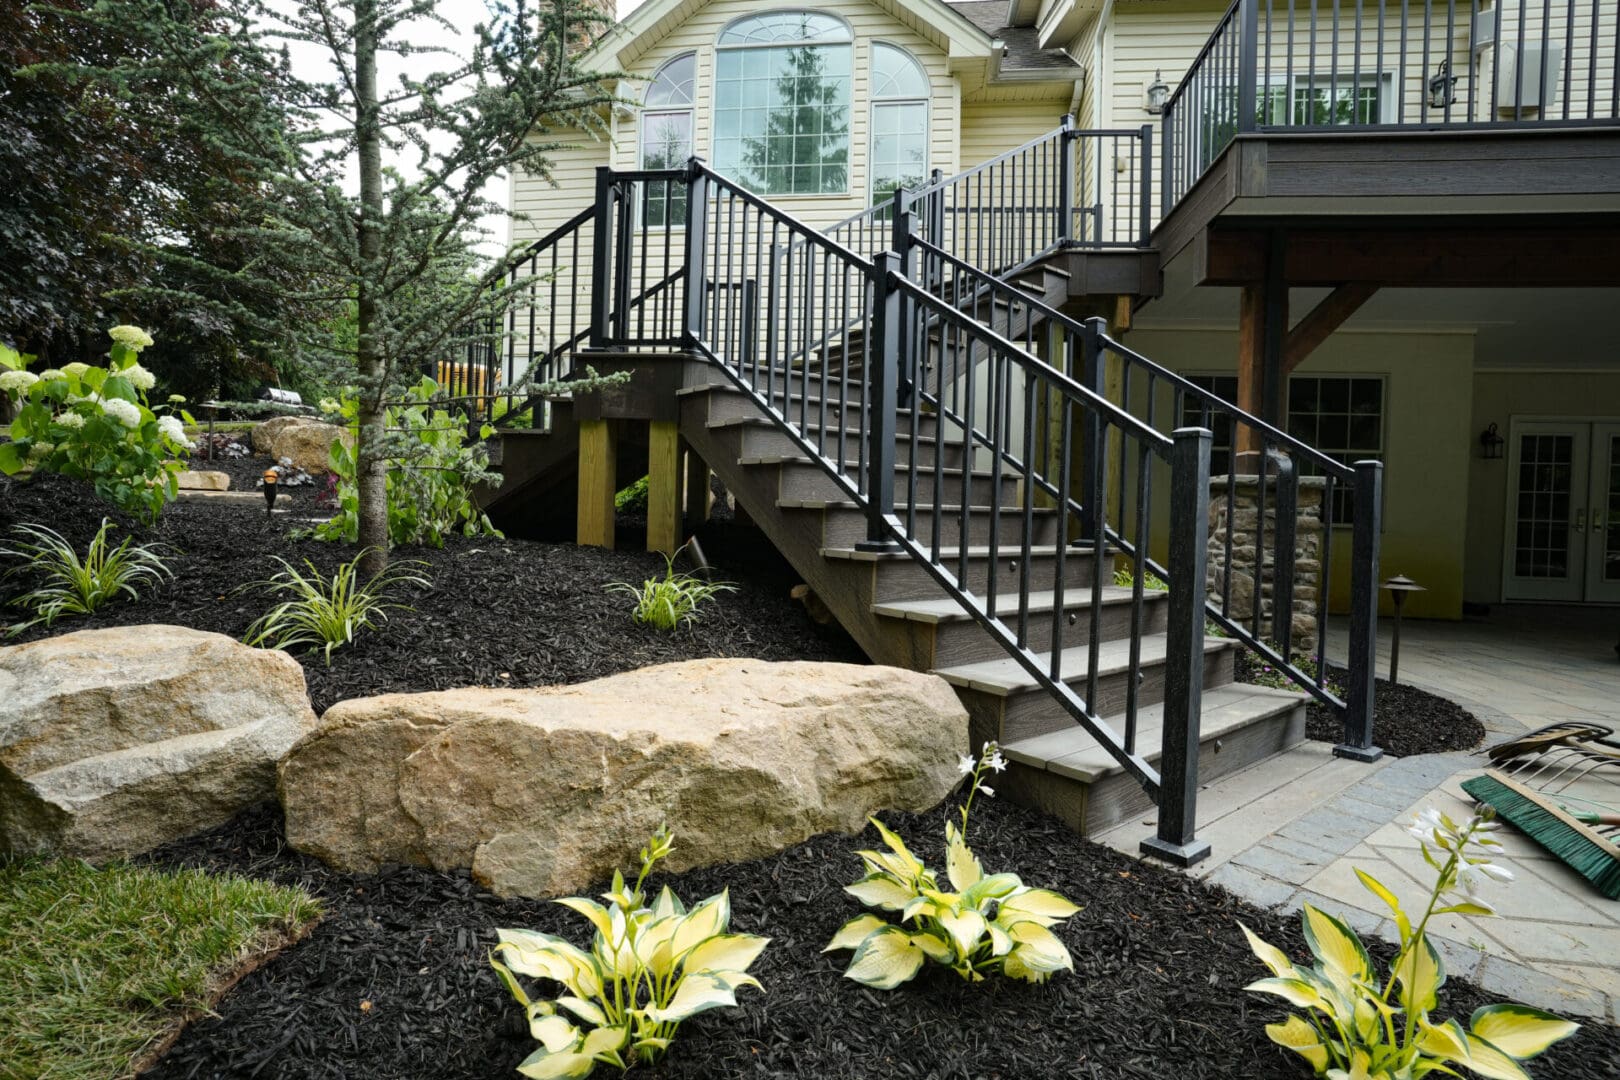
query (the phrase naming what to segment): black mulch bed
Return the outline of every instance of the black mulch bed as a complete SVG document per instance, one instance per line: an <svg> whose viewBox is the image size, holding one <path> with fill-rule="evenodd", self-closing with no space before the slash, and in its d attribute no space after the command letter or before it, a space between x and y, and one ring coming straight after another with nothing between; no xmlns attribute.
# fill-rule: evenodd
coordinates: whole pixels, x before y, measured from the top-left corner
<svg viewBox="0 0 1620 1080"><path fill-rule="evenodd" d="M1037 987L998 979L973 987L938 969L891 993L872 992L841 977L848 955L819 952L837 928L862 908L840 890L858 875L857 848L879 844L869 828L863 840L826 834L767 859L653 880L692 901L730 887L735 929L773 939L754 969L766 990L741 992L739 1009L714 1010L686 1023L664 1064L631 1075L686 1080L761 1077L1035 1080L1046 1077L1259 1080L1304 1080L1309 1070L1267 1041L1262 1024L1282 1018L1283 1009L1240 988L1265 973L1242 940L1238 919L1301 959L1306 955L1296 919L1278 918L1194 880L1081 840L1053 820L1011 805L980 799L969 838L989 869L1016 871L1029 883L1057 888L1085 908L1059 930L1078 969ZM402 1080L507 1077L532 1048L520 1013L485 961L497 926L533 927L585 944L582 918L547 902L496 899L464 877L404 867L365 877L338 874L283 848L278 815L266 809L150 855L152 862L232 871L304 885L325 900L330 916L303 942L242 981L218 1006L218 1017L194 1025L148 1076L155 1078L329 1078ZM1538 1079L1620 1077L1620 1029L1590 1025L1534 1063ZM938 866L946 808L921 815L884 814L919 855ZM1443 1015L1466 1015L1491 998L1454 980L1443 993Z"/></svg>
<svg viewBox="0 0 1620 1080"><path fill-rule="evenodd" d="M508 539L451 537L444 550L397 548L395 560L424 560L432 588L397 593L415 612L394 612L386 624L336 652L328 668L318 653L300 657L317 712L344 698L469 686L539 686L582 681L658 663L705 657L867 662L850 638L816 627L787 593L798 580L755 531L722 525L705 534L704 550L720 576L736 581L739 591L719 594L693 627L668 633L632 623L628 598L603 589L611 581L639 582L666 569L661 555ZM144 527L99 502L84 484L48 474L24 484L0 485L0 537L15 523L44 523L83 549L105 515L140 538L169 545L176 580L134 602L116 603L95 614L32 628L8 645L75 630L148 623L171 623L238 636L272 604L265 594L235 591L278 570L271 555L296 563L307 557L325 573L356 553L349 545L287 539L292 523L280 517L270 526L261 511L212 503L173 502L153 528Z"/></svg>
<svg viewBox="0 0 1620 1080"><path fill-rule="evenodd" d="M195 453L187 461L187 468L199 471L217 471L226 473L231 479L231 490L253 492L260 491L260 481L265 471L278 463L268 455L251 455L240 457L227 457L217 452L211 461L200 453ZM315 510L313 505L326 489L326 473L313 475L311 483L281 485L278 490L277 507L295 505L300 512ZM245 434L240 442L248 446Z"/></svg>
<svg viewBox="0 0 1620 1080"><path fill-rule="evenodd" d="M1400 757L1474 749L1484 740L1486 730L1474 715L1453 701L1405 684L1393 684L1381 678L1376 680L1373 741L1391 757ZM1343 742L1343 721L1314 701L1308 706L1306 733L1310 739L1335 743ZM1240 681L1259 682L1294 689L1269 671L1252 653L1240 652L1237 661L1237 677ZM1342 674L1342 669L1329 667L1330 682Z"/></svg>

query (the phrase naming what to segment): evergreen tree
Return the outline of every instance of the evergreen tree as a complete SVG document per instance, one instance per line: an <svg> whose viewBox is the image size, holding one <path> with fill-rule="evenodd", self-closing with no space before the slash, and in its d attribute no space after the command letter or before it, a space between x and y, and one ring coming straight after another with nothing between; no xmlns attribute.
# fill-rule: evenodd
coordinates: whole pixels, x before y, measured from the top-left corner
<svg viewBox="0 0 1620 1080"><path fill-rule="evenodd" d="M818 194L845 190L849 143L849 78L828 73L828 56L847 54L848 50L804 45L786 51L787 66L776 78L775 99L766 115L764 137L744 139L743 154L747 187L774 194Z"/></svg>

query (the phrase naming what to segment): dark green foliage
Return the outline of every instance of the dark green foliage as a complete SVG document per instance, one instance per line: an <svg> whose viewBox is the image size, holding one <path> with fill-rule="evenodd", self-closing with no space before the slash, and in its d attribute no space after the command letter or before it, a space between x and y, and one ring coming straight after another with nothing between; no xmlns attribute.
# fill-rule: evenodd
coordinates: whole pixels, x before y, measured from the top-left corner
<svg viewBox="0 0 1620 1080"><path fill-rule="evenodd" d="M621 513L645 513L647 507L649 477L645 476L615 494L615 510Z"/></svg>

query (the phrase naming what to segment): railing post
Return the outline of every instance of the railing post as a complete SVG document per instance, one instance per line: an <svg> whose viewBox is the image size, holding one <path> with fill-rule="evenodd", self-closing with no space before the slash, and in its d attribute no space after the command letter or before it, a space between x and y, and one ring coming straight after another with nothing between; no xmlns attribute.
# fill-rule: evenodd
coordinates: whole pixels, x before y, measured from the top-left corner
<svg viewBox="0 0 1620 1080"><path fill-rule="evenodd" d="M1084 467L1081 471L1081 540L1099 543L1106 534L1103 503L1105 498L1103 486L1106 433L1096 408L1086 407L1081 412L1080 442L1084 455ZM1106 397L1105 366L1101 341L1106 331L1106 320L1095 317L1085 320L1080 338L1081 348L1079 382L1100 397Z"/></svg>
<svg viewBox="0 0 1620 1080"><path fill-rule="evenodd" d="M1171 453L1170 508L1168 565L1169 589L1162 746L1156 835L1141 842L1142 852L1181 866L1189 866L1209 856L1211 845L1195 838L1207 587L1209 480L1212 433L1205 428L1181 428L1174 431Z"/></svg>
<svg viewBox="0 0 1620 1080"><path fill-rule="evenodd" d="M694 346L704 337L707 284L706 245L707 182L701 157L693 156L688 162L686 170L687 191L685 249L686 284L683 337L688 348Z"/></svg>
<svg viewBox="0 0 1620 1080"><path fill-rule="evenodd" d="M1058 217L1056 239L1061 243L1072 239L1073 229L1075 177L1074 146L1075 142L1074 129L1075 122L1072 114L1065 114L1060 121L1058 193Z"/></svg>
<svg viewBox="0 0 1620 1080"><path fill-rule="evenodd" d="M1240 29L1236 131L1249 132L1256 129L1257 123L1259 64L1259 0L1240 0L1239 22Z"/></svg>
<svg viewBox="0 0 1620 1080"><path fill-rule="evenodd" d="M1367 762L1379 759L1384 752L1373 744L1373 718L1377 654L1377 619L1382 499L1381 493L1383 464L1378 461L1358 461L1354 466L1356 472L1352 529L1352 555L1350 609L1350 641L1348 658L1344 742L1332 748L1334 755Z"/></svg>
<svg viewBox="0 0 1620 1080"><path fill-rule="evenodd" d="M601 350L607 347L609 330L612 233L613 169L607 166L599 166L596 171L594 230L592 240L590 349Z"/></svg>
<svg viewBox="0 0 1620 1080"><path fill-rule="evenodd" d="M924 234L926 239L937 247L949 250L946 237L945 202L945 192L936 188L945 179L941 169L933 169L930 178L930 187L934 188L926 199L927 227ZM930 254L925 261L928 268L925 288L936 294L943 281L943 264L938 257Z"/></svg>
<svg viewBox="0 0 1620 1080"><path fill-rule="evenodd" d="M1265 460L1276 467L1274 550L1272 580L1273 601L1272 635L1284 660L1291 658L1292 619L1298 492L1298 477L1292 458L1278 450L1268 450ZM1262 574L1256 573L1257 604ZM1257 560L1263 570L1264 553L1257 551ZM1259 482L1266 482L1263 474Z"/></svg>
<svg viewBox="0 0 1620 1080"><path fill-rule="evenodd" d="M893 400L899 408L912 407L913 393L923 374L920 370L914 370L914 352L910 338L911 319L911 305L903 293L898 295L897 375L897 395ZM900 273L908 281L918 281L914 240L918 225L917 217L906 201L910 193L902 186L895 189L890 248L900 256Z"/></svg>
<svg viewBox="0 0 1620 1080"><path fill-rule="evenodd" d="M1140 223L1139 246L1148 247L1152 228L1153 126L1145 123L1141 128L1141 172Z"/></svg>
<svg viewBox="0 0 1620 1080"><path fill-rule="evenodd" d="M866 397L867 401L867 538L856 546L865 551L889 551L899 546L890 536L895 526L894 513L896 406L900 360L901 292L892 282L904 274L900 252L889 251L878 254L872 262L873 285L872 342L868 350Z"/></svg>

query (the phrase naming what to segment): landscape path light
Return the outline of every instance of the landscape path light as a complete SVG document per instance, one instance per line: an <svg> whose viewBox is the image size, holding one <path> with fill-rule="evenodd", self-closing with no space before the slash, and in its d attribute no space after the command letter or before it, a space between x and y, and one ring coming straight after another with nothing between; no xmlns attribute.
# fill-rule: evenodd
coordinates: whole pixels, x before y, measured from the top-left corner
<svg viewBox="0 0 1620 1080"><path fill-rule="evenodd" d="M1383 588L1391 593L1395 611L1389 674L1391 685L1398 684L1398 668L1401 634L1401 619L1403 605L1408 594L1427 590L1403 575L1397 575L1384 583Z"/></svg>
<svg viewBox="0 0 1620 1080"><path fill-rule="evenodd" d="M279 476L274 467L265 470L262 477L264 494L267 512L267 522L269 522L277 496Z"/></svg>

